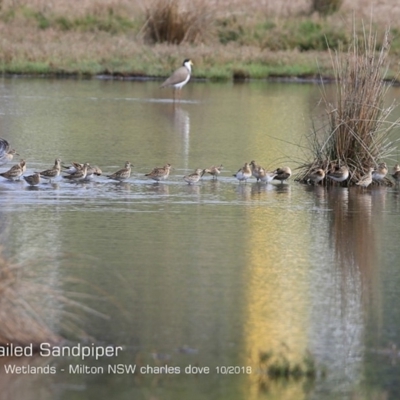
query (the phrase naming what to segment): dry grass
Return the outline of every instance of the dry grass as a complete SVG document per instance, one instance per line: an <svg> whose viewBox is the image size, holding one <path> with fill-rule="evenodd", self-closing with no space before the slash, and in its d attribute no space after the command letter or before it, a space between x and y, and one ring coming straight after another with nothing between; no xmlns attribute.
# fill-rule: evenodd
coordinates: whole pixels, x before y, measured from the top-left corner
<svg viewBox="0 0 400 400"><path fill-rule="evenodd" d="M330 64L328 54L319 55L312 51L300 53L296 50L290 51L271 51L254 46L239 47L235 42L219 47L217 53L215 45L209 43L194 47L189 43L183 43L178 46L167 44L146 45L139 41L130 40L128 36L123 35L116 38L104 32L79 32L73 31L61 32L55 29L37 30L33 27L14 27L10 33L7 24L0 24L0 34L3 38L0 53L0 68L9 73L31 73L100 74L106 72L111 74L160 76L180 65L185 58L193 58L195 65L195 77L218 77L230 79L234 71L240 69L251 70L254 77L254 66L261 65L264 69L258 77L265 77L269 75L277 75L281 72L289 71L288 75L300 75L299 70L295 70L297 64L303 66L302 75L312 74L316 67L317 56L322 70L329 74ZM291 74L288 68L294 68Z"/></svg>
<svg viewBox="0 0 400 400"><path fill-rule="evenodd" d="M364 38L360 41L357 35L353 35L353 43L347 53L336 53L332 58L333 69L336 80L336 100L332 105L323 92L323 100L325 104L328 125L324 127L322 133L314 129L309 139L314 158L311 163L305 163L301 168L299 180L305 182L310 171L320 168L328 172L332 165L347 165L352 173L348 184L356 183L369 167L376 167L378 163L390 157L396 150L395 144L389 140L393 128L400 126L400 119L393 122L389 119L395 105L384 108L384 99L389 86L384 80L388 65L388 57L390 46L388 30L381 45L380 53L375 53L377 36L371 33L365 33Z"/></svg>
<svg viewBox="0 0 400 400"><path fill-rule="evenodd" d="M62 289L63 282L59 282L59 286L55 288L46 283L42 283L31 267L13 263L5 257L0 248L0 346L11 343L23 346L32 345L35 350L41 343L46 342L55 345L64 340L62 336L67 335L72 338L87 338L87 334L79 327L83 324L84 318L89 314L102 315L85 305L81 301L89 296L82 293L67 292Z"/></svg>
<svg viewBox="0 0 400 400"><path fill-rule="evenodd" d="M79 0L79 7L67 0L1 0L0 5L2 12L19 7L29 7L44 14L49 13L77 18L90 14L97 15L107 13L111 10L115 13L121 13L129 15L133 18L146 9L148 4L147 0ZM278 17L284 17L293 16L309 12L313 2L317 1L322 2L327 0L301 0L289 2L278 0L204 0L204 2L217 18L233 14L242 15L247 12L250 16L256 12L262 15L272 15ZM372 2L368 0L343 0L340 10L344 15L354 12L358 19L369 19L373 14L375 22L387 24L390 20L394 23L400 19L400 4L395 0L382 0L378 2ZM181 0L181 4L185 7L193 3L192 0Z"/></svg>
<svg viewBox="0 0 400 400"><path fill-rule="evenodd" d="M10 263L0 255L0 345L4 345L11 343L22 345L28 345L32 343L34 347L38 347L41 342L57 343L62 339L48 327L45 321L41 306L35 298L40 292L34 283L31 284L21 277L22 271L20 266Z"/></svg>

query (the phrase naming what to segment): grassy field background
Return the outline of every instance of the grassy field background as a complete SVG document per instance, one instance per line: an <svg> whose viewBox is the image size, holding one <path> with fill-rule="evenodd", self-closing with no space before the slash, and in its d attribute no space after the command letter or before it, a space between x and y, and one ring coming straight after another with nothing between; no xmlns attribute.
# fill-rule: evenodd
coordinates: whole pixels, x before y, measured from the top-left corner
<svg viewBox="0 0 400 400"><path fill-rule="evenodd" d="M132 76L164 76L181 64L183 58L191 58L195 64L193 77L215 79L285 77L314 77L319 75L332 76L332 67L327 48L335 50L347 49L352 40L353 26L362 35L363 25L377 33L377 50L387 27L391 26L391 66L389 77L397 77L400 58L400 4L394 0L371 1L359 0L318 0L338 4L338 8L330 13L317 12L315 8L315 0L284 1L278 0L150 0L83 0L79 1L59 0L0 0L0 72L4 74L38 74L90 76L101 74L125 77Z"/></svg>

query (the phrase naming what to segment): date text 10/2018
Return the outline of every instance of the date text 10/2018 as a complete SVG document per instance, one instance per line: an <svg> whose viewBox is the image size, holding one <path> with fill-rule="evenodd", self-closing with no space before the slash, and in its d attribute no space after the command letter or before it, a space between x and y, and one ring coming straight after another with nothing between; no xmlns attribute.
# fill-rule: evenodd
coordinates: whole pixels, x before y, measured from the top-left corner
<svg viewBox="0 0 400 400"><path fill-rule="evenodd" d="M217 366L215 371L219 374L229 375L230 374L251 374L252 372L252 367L250 366Z"/></svg>

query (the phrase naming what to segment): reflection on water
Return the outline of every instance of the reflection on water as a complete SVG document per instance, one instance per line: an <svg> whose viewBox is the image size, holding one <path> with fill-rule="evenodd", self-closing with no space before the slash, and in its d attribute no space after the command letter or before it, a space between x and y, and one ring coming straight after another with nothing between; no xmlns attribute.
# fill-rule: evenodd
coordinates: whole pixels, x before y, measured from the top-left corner
<svg viewBox="0 0 400 400"><path fill-rule="evenodd" d="M187 169L189 168L188 164L190 137L190 117L188 112L179 107L173 107L173 123L174 131L179 132L182 138L183 148L183 154L184 168Z"/></svg>
<svg viewBox="0 0 400 400"><path fill-rule="evenodd" d="M282 184L238 183L232 175L243 161L256 159L270 169L298 157L299 148L294 146L309 129L304 118L319 89L315 86L259 83L240 85L188 85L186 102L156 101L159 95L157 83L16 80L2 82L8 96L0 97L2 133L28 162L28 173L46 166L53 158L98 164L106 175L128 160L134 165L131 179L122 183L111 182L103 176L86 183L58 181L29 188L24 182L0 182L0 225L5 251L20 261L52 258L35 267L48 285L57 288L63 276L74 276L88 296L84 303L108 315L109 321L89 315L80 322L83 329L103 343L122 344L126 350L116 362L141 366L210 367L209 375L108 375L0 376L7 385L7 398L69 398L210 399L256 399L361 398L366 391L379 396L397 394L398 365L385 355L392 344L400 346L400 319L394 306L400 299L398 262L399 188L375 188L367 189L300 185L291 179ZM318 372L315 379L273 379L260 369L260 356L270 352L293 365L304 363L305 357L314 361ZM215 164L225 166L217 180L206 176L196 185L187 185L182 178L186 173ZM159 184L143 176L153 168L168 162L174 167L168 180ZM254 373L230 376L216 373L216 366L251 366ZM80 360L55 359L50 361L60 369ZM50 321L54 330L62 330L62 321L53 316Z"/></svg>

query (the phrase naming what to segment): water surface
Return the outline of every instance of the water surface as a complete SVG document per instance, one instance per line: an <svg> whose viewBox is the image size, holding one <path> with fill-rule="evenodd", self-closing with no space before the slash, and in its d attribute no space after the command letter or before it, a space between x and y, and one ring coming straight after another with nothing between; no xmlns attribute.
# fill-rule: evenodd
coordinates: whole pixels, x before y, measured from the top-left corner
<svg viewBox="0 0 400 400"><path fill-rule="evenodd" d="M160 90L156 82L45 80L10 79L1 81L0 112L1 133L27 161L28 173L50 167L58 156L65 162L88 162L100 166L106 175L122 167L127 160L134 164L131 180L120 184L110 181L104 175L91 182L76 184L60 180L31 189L23 182L0 181L0 227L4 254L34 271L37 280L68 295L80 293L79 301L104 316L74 309L83 318L77 322L83 336L90 336L88 342L125 346L120 358L99 360L62 357L18 361L33 365L49 363L58 369L55 375L0 375L3 397L13 399L188 399L290 399L399 398L398 353L400 322L396 305L400 301L398 250L400 197L398 188L372 188L364 191L354 188L304 186L292 181L282 184L238 183L232 175L246 162L254 160L270 169L286 165L296 168L296 162L307 156L304 138L310 130L310 115L322 115L319 85L254 82L246 84L189 83L183 91L182 101L174 105L169 90ZM265 373L266 354L303 366L305 358L316 363L316 379L269 379ZM104 366L116 363L151 367L169 366L180 369L180 374L69 374L68 365ZM55 330L75 340L78 332L66 332L66 317L60 312L66 305L43 294L42 302L48 324ZM221 163L225 167L218 181L206 176L197 185L187 185L182 178L187 172ZM167 182L156 184L143 176L154 167L169 163L174 167ZM209 374L185 374L185 367L209 368ZM225 374L224 366L237 366L235 374ZM397 87L388 93L393 97L399 95Z"/></svg>

